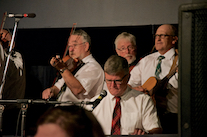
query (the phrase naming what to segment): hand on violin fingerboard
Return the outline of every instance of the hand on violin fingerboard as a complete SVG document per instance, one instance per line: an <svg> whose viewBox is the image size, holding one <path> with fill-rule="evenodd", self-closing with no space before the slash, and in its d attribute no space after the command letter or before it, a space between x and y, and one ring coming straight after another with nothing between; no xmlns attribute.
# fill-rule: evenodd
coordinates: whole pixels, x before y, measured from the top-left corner
<svg viewBox="0 0 207 137"><path fill-rule="evenodd" d="M73 72L77 67L80 63L82 61L77 60L79 59L74 59L69 56L66 56L61 59L60 58L57 54L56 57L53 57L50 62L50 64L54 67L59 71L60 71L60 69L66 68L71 72Z"/></svg>
<svg viewBox="0 0 207 137"><path fill-rule="evenodd" d="M50 59L50 64L54 67L55 67L59 72L61 68L62 69L68 66L60 59L58 55L55 56L57 57L52 57L51 61Z"/></svg>

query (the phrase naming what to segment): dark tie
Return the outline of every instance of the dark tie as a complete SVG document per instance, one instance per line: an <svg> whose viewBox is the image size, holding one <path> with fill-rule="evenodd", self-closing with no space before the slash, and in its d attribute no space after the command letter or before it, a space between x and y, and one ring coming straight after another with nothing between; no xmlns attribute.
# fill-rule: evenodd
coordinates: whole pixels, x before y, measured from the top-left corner
<svg viewBox="0 0 207 137"><path fill-rule="evenodd" d="M122 98L118 97L114 97L116 98L116 103L113 114L112 124L111 135L120 135L120 129L121 125L120 122L121 112L120 99Z"/></svg>
<svg viewBox="0 0 207 137"><path fill-rule="evenodd" d="M158 59L159 60L156 68L155 75L157 78L160 78L159 75L161 72L161 67L162 59L166 58L163 56L159 56Z"/></svg>

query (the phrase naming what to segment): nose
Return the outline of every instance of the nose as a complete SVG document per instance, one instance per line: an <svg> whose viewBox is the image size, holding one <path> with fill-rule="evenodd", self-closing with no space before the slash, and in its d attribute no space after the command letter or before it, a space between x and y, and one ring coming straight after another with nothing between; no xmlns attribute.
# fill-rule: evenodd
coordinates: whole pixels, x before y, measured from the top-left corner
<svg viewBox="0 0 207 137"><path fill-rule="evenodd" d="M115 81L112 81L110 86L113 87L115 87Z"/></svg>
<svg viewBox="0 0 207 137"><path fill-rule="evenodd" d="M69 51L73 51L74 49L73 45L72 47L71 45L69 48Z"/></svg>
<svg viewBox="0 0 207 137"><path fill-rule="evenodd" d="M125 53L128 53L126 54L130 53L130 52L129 48L126 48Z"/></svg>
<svg viewBox="0 0 207 137"><path fill-rule="evenodd" d="M154 40L157 41L161 41L161 37L159 36Z"/></svg>

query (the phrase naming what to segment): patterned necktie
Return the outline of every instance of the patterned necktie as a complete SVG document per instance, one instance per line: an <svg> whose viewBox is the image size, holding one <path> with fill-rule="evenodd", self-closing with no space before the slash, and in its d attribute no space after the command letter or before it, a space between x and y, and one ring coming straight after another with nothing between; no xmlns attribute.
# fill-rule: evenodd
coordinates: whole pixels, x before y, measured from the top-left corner
<svg viewBox="0 0 207 137"><path fill-rule="evenodd" d="M161 72L161 67L162 59L166 58L163 56L159 56L158 59L159 60L156 68L155 75L157 78L160 78L159 75Z"/></svg>
<svg viewBox="0 0 207 137"><path fill-rule="evenodd" d="M111 135L120 135L120 129L121 125L120 122L121 112L120 99L122 98L118 97L114 97L116 98L116 103L113 114L112 124Z"/></svg>

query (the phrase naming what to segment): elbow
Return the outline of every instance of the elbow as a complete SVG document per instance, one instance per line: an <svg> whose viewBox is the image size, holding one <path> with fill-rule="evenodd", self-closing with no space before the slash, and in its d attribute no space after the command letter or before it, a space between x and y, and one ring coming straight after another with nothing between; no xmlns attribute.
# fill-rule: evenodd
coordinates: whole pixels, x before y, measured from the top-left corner
<svg viewBox="0 0 207 137"><path fill-rule="evenodd" d="M73 94L76 96L77 96L86 92L87 91L83 88L78 88L80 89L73 90Z"/></svg>

